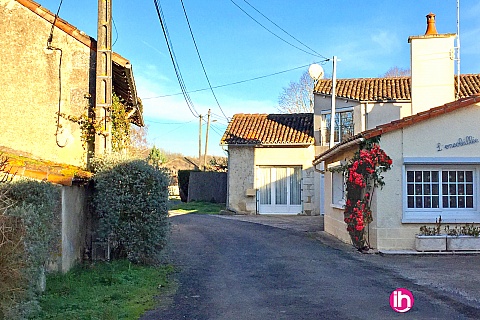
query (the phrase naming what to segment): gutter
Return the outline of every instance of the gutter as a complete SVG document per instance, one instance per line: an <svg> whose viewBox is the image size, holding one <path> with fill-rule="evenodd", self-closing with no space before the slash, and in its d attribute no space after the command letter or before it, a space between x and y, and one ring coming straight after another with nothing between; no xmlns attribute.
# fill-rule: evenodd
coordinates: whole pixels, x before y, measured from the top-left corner
<svg viewBox="0 0 480 320"><path fill-rule="evenodd" d="M312 163L315 166L329 158L334 156L346 150L355 145L357 145L361 143L365 140L363 136L359 135L356 136L358 137L354 139L342 144L339 144L319 155Z"/></svg>

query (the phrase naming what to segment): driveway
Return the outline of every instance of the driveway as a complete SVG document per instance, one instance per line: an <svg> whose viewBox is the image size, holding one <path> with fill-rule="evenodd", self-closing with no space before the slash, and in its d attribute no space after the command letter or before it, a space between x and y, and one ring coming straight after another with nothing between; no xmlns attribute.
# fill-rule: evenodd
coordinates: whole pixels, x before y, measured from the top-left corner
<svg viewBox="0 0 480 320"><path fill-rule="evenodd" d="M461 294L441 290L430 284L421 282L395 268L408 270L409 262L407 257L384 257L377 255L363 255L344 245L327 238L319 242L321 232L288 228L285 221L277 221L284 229L262 224L215 216L197 215L183 215L172 218L172 242L170 250L170 259L177 267L176 279L178 283L178 290L157 309L146 313L142 319L292 319L387 319L401 317L412 319L476 319L480 313L480 305ZM413 292L415 304L407 314L400 314L393 311L389 304L389 296L396 288L407 288ZM411 269L418 269L424 262L415 262ZM404 263L391 268L397 263L395 259L404 259ZM478 272L471 277L478 279ZM448 272L456 272L455 267Z"/></svg>

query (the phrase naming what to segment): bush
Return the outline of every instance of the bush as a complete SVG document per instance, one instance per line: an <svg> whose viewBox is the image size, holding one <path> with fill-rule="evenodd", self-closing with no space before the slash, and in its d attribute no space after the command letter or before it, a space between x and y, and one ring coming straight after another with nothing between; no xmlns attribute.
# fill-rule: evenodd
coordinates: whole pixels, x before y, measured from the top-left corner
<svg viewBox="0 0 480 320"><path fill-rule="evenodd" d="M44 268L46 264L59 249L60 242L60 218L59 214L60 196L60 188L50 183L27 180L22 180L2 186L2 195L13 204L5 210L5 215L20 219L22 226L25 230L21 239L21 245L17 246L15 254L24 257L24 263L20 271L21 276L17 289L20 294L15 296L16 299L10 301L9 306L5 306L3 313L8 319L25 318L39 309L37 299L43 285L40 281L44 275Z"/></svg>
<svg viewBox="0 0 480 320"><path fill-rule="evenodd" d="M165 172L150 165L144 160L132 160L116 164L110 170L106 167L94 176L95 188L93 198L94 208L99 220L98 233L101 240L109 242L112 249L113 258L127 257L132 262L149 264L156 262L158 254L165 244L168 227L168 211L167 207L168 195L168 176Z"/></svg>

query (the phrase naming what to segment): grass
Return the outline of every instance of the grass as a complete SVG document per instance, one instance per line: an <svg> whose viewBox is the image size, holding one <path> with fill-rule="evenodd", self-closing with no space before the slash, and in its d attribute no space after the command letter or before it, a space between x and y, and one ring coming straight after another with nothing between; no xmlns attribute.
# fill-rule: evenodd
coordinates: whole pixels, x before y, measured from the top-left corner
<svg viewBox="0 0 480 320"><path fill-rule="evenodd" d="M124 319L138 319L144 312L153 308L158 304L155 297L163 291L169 289L168 275L173 272L173 266L143 266L132 264L124 259L119 261L94 263L86 267L78 267L65 274L54 274L47 276L47 289L40 299L40 303L42 310L37 319Z"/></svg>
<svg viewBox="0 0 480 320"><path fill-rule="evenodd" d="M177 214L197 213L202 214L219 214L221 210L225 210L225 204L211 203L210 202L194 201L186 203L178 201L173 201L171 205L170 210Z"/></svg>

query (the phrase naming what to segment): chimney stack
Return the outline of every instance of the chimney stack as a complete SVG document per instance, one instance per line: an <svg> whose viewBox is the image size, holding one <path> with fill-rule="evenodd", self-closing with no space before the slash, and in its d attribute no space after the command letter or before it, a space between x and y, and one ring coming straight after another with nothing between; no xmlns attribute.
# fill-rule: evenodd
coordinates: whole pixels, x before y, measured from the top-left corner
<svg viewBox="0 0 480 320"><path fill-rule="evenodd" d="M454 44L455 34L439 34L436 29L435 22L435 14L430 13L426 16L427 20L427 28L424 35L414 36L410 36L408 40L410 44L411 60L411 115L419 113L455 100L454 73Z"/></svg>

